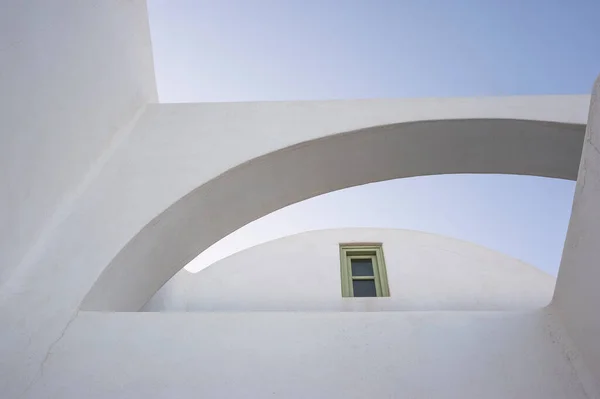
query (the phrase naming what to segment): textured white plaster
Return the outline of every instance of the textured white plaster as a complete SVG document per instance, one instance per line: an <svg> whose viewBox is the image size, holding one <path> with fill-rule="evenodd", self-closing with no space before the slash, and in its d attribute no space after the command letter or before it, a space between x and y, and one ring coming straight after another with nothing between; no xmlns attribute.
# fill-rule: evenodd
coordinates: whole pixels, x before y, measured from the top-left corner
<svg viewBox="0 0 600 399"><path fill-rule="evenodd" d="M8 1L0 3L0 133L0 249L0 285L7 279L36 241L46 239L45 225L53 223L52 218L60 219L70 206L78 186L97 158L106 151L118 130L124 127L147 102L157 100L145 2L101 1Z"/></svg>
<svg viewBox="0 0 600 399"><path fill-rule="evenodd" d="M42 377L29 391L28 398L84 398L88 399L201 397L210 398L497 398L588 399L570 360L570 348L565 346L552 316L543 311L525 312L480 312L358 312L134 313L81 312L47 360Z"/></svg>
<svg viewBox="0 0 600 399"><path fill-rule="evenodd" d="M49 253L56 253L56 243L62 241L74 249L85 237L85 231L64 237L64 226L86 190L130 130L132 121L148 103L157 99L145 1L8 0L0 3L0 328L0 398L16 398L39 375L40 365L52 343L56 341L76 312L79 300L72 298L86 293L77 291L81 282L65 268L65 259L74 259L73 251L62 252L60 260L50 260Z"/></svg>
<svg viewBox="0 0 600 399"><path fill-rule="evenodd" d="M571 217L559 272L554 302L565 324L565 328L581 352L582 357L594 375L597 386L596 390L600 392L600 292L598 285L600 278L600 113L600 77L595 84L591 102L588 122Z"/></svg>
<svg viewBox="0 0 600 399"><path fill-rule="evenodd" d="M405 230L360 228L313 231L279 239L239 252L214 264L198 273L192 274L183 269L161 288L141 310L148 311L241 311L252 310L323 311L440 310L519 310L540 308L548 305L553 295L555 278L525 263L477 245L437 235ZM341 298L341 287L339 243L368 242L382 243L391 295L386 298Z"/></svg>

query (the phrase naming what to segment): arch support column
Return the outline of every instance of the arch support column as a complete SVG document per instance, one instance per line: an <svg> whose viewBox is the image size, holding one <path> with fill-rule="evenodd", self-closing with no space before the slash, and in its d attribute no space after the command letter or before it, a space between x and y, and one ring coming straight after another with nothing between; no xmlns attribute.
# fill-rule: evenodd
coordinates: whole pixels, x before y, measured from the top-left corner
<svg viewBox="0 0 600 399"><path fill-rule="evenodd" d="M600 77L596 80L592 95L588 122L584 142L573 206L553 303L560 315L567 331L574 342L588 368L594 375L596 390L600 391L600 328Z"/></svg>

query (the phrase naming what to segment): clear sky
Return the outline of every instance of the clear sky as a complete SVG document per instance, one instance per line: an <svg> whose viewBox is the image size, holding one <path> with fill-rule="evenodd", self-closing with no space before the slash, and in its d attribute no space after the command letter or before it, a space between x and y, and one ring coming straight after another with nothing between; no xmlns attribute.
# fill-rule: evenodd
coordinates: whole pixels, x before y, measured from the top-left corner
<svg viewBox="0 0 600 399"><path fill-rule="evenodd" d="M268 0L148 0L159 97L162 102L301 100L367 98L486 96L533 94L589 94L595 77L600 73L600 47L599 0L388 0ZM424 230L474 242L524 260L552 274L557 272L574 194L574 182L533 177L494 175L447 175L394 180L335 192L287 207L248 225L211 248L187 267L194 271L232 252L267 240L311 229L337 227L388 227Z"/></svg>

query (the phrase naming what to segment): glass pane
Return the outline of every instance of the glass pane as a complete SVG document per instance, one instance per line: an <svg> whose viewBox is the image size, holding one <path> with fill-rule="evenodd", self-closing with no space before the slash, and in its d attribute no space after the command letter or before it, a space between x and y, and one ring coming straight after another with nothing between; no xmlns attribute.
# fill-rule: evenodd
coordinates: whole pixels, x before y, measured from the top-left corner
<svg viewBox="0 0 600 399"><path fill-rule="evenodd" d="M351 263L352 273L353 276L374 276L373 269L372 259L351 259Z"/></svg>
<svg viewBox="0 0 600 399"><path fill-rule="evenodd" d="M353 280L353 285L354 297L377 297L375 282L374 280Z"/></svg>

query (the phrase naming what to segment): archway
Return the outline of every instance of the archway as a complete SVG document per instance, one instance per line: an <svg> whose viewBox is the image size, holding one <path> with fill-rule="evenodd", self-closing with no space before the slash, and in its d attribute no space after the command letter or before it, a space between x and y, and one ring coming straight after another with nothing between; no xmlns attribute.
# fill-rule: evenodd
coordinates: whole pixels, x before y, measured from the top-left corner
<svg viewBox="0 0 600 399"><path fill-rule="evenodd" d="M520 174L576 180L584 133L584 125L512 119L461 119L410 122L369 128L308 141L267 154L233 168L189 193L166 209L143 228L119 253L106 268L82 303L83 310L136 311L174 274L199 253L218 240L247 223L282 207L323 193L367 183L405 177L450 173L485 173Z"/></svg>

